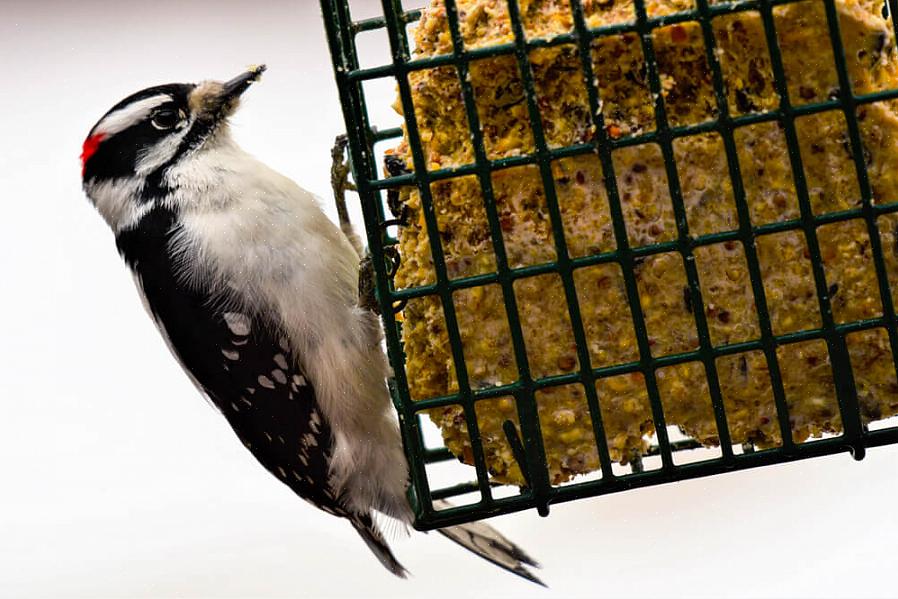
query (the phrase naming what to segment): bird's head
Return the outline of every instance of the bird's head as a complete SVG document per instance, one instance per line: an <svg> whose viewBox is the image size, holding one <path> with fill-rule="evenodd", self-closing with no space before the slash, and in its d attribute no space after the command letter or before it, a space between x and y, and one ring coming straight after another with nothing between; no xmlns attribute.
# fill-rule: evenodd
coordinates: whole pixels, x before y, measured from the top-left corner
<svg viewBox="0 0 898 599"><path fill-rule="evenodd" d="M240 97L264 72L266 66L260 65L249 69L227 82L207 81L196 84L168 84L148 88L131 95L113 106L93 127L84 142L81 156L83 185L88 195L103 213L101 194L110 193L110 188L141 187L155 178L158 182L168 169L205 148L225 130L228 117L236 110Z"/></svg>

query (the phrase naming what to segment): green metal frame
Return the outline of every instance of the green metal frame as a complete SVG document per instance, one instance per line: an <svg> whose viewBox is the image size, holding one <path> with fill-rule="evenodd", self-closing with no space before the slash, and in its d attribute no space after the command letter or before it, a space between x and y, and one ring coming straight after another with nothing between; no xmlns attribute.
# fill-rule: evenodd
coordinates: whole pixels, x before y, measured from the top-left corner
<svg viewBox="0 0 898 599"><path fill-rule="evenodd" d="M382 0L383 16L354 22L345 0L320 0L349 140L350 156L376 273L376 290L384 321L388 352L395 376L389 383L400 421L411 473L410 499L417 515L416 528L431 529L530 508L546 516L550 504L634 488L847 451L860 461L867 447L898 443L898 427L869 431L862 425L845 335L870 328L886 328L897 370L898 329L876 220L879 215L898 212L898 201L873 205L855 109L862 104L898 98L898 89L858 96L852 94L834 0L823 0L841 91L836 99L796 107L790 102L772 8L800 0L750 0L710 5L707 0L696 0L695 10L659 17L647 17L644 0L635 0L635 21L589 29L579 0L570 0L575 30L549 39L526 39L517 0L507 0L515 41L472 51L464 48L455 0L444 0L454 49L451 54L412 59L405 27L420 17L420 11L404 11L399 0ZM494 273L449 280L440 243L430 243L437 282L426 286L398 290L393 287L387 247L397 242L387 232L382 192L403 185L417 185L430 240L439 239L430 183L464 175L476 175L481 185L497 265ZM589 52L594 38L634 31L641 41L656 118L655 131L613 140L606 132ZM718 118L696 125L670 127L667 120L651 34L655 28L688 21L700 22L716 97ZM553 488L547 474L534 393L541 388L580 382L586 392L602 474L601 478ZM762 335L757 340L714 347L711 342L693 253L695 248L729 240L743 243ZM778 110L735 117L730 114L711 21L715 16L755 10L762 17L780 104ZM830 110L844 112L862 200L860 208L816 216L812 213L795 128L796 117ZM809 248L822 322L821 328L774 336L754 241L758 236L793 230L803 231ZM830 356L844 431L842 435L800 444L793 443L776 347L784 344L817 339L825 341ZM533 48L577 44L596 133L594 143L549 149L543 132L528 55ZM407 77L411 71L451 65L458 70L476 161L465 166L427 171ZM816 230L820 225L861 218L865 221L871 244L884 316L840 325L834 322ZM674 138L716 131L723 141L739 219L739 229L695 237L690 236L672 145ZM652 142L661 146L678 233L677 240L634 249L629 245L611 154L615 148ZM469 383L452 295L460 289L495 283L501 288L520 377L515 383L474 391ZM490 160L486 152L467 68L472 60L513 54L521 71L535 147L533 154ZM751 225L733 132L742 125L778 121L784 129L801 218L759 226ZM735 453L731 442L715 362L718 357L759 349L767 359L783 444L779 448ZM580 366L579 372L543 378L531 376L513 286L516 279L555 272L562 280ZM492 171L527 164L537 164L545 190L557 257L556 262L521 268L509 267L492 188ZM673 251L681 253L691 295L700 348L675 355L652 357L633 266L646 256ZM581 267L610 262L620 264L639 348L639 361L592 368L572 272ZM604 173L617 250L573 259L568 253L551 167L554 159L597 152ZM414 402L409 395L400 327L393 310L394 303L429 295L440 298L460 390L456 394ZM630 474L614 474L604 433L595 380L632 371L644 374L658 440L649 454L660 456L661 467L648 472L636 466ZM697 443L669 441L655 374L658 368L692 361L704 364L720 441L720 457L697 463L674 465L673 451L697 447ZM511 497L494 497L483 454L474 407L476 400L514 396L522 430L506 432L529 484ZM462 405L471 439L477 481L431 490L425 470L426 464L451 458L447 450L426 449L421 433L420 411L450 405ZM370 124L362 83L384 78L397 82L413 158L413 173L383 178L375 157L374 144L403 136L401 129L377 130ZM360 68L355 40L358 33L385 28L393 62L371 68ZM480 493L475 504L435 511L433 500L471 492ZM890 15L898 12L898 0L886 0Z"/></svg>

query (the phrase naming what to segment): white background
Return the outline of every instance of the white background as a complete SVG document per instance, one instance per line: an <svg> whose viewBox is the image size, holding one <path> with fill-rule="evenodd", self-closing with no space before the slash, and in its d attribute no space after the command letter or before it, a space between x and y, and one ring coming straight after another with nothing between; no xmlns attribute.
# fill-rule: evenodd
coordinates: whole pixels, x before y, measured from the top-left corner
<svg viewBox="0 0 898 599"><path fill-rule="evenodd" d="M78 155L83 137L98 117L123 96L152 84L231 76L250 63L266 61L271 68L234 120L237 138L257 156L327 199L330 142L343 127L317 2L0 2L0 404L0 597L734 597L896 597L897 448L873 449L861 464L844 455L615 495L556 507L546 520L528 512L492 521L541 560L550 591L534 587L479 561L433 533L395 541L396 553L414 575L408 582L394 579L382 569L348 525L311 508L260 468L176 366L141 307L130 278L115 251L111 234L80 192ZM371 99L375 113L389 116L393 89L381 85ZM366 15L375 13L377 2L362 2Z"/></svg>

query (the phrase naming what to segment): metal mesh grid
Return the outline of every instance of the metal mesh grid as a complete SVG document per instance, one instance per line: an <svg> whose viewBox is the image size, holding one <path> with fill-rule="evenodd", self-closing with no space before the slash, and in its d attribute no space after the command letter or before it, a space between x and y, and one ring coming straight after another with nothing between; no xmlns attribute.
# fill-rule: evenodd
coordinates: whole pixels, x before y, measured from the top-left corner
<svg viewBox="0 0 898 599"><path fill-rule="evenodd" d="M708 0L696 0L695 9L661 17L648 17L644 0L635 0L635 21L589 29L579 0L570 0L574 31L545 39L526 38L517 0L507 1L515 41L473 50L464 47L455 0L444 0L453 47L452 54L412 59L405 27L419 18L420 11L405 11L398 0L382 0L383 16L354 22L344 0L320 0L347 127L353 173L362 203L368 241L376 272L376 289L385 324L387 346L394 373L391 390L399 415L412 478L411 499L420 529L429 529L529 508L547 515L549 504L639 487L845 451L862 460L867 447L898 442L898 428L868 430L862 424L845 336L858 331L885 327L897 369L898 330L876 217L898 211L898 202L873 203L856 111L860 105L898 98L898 90L853 95L834 0L819 0L824 6L840 89L835 99L798 106L791 104L772 9L799 0L755 0L709 5ZM388 247L396 242L388 234L382 191L402 185L417 185L429 238L439 238L431 188L433 181L474 174L480 183L496 261L496 272L450 280L440 243L430 243L436 280L434 284L398 290L392 286ZM655 130L628 137L613 138L606 130L589 50L595 38L628 32L638 33L647 68L646 75L654 102ZM539 389L579 382L586 393L601 469L601 478L559 487L550 485L534 395ZM760 327L758 340L712 346L693 252L698 247L734 240L743 245ZM657 28L688 21L699 22L717 104L717 117L697 125L669 126L651 34ZM458 73L475 155L473 164L428 171L416 122L408 75L411 71L453 65ZM452 294L457 290L494 283L501 289L520 377L513 383L475 391L470 386ZM829 353L844 432L838 436L801 444L793 442L777 346L808 340L824 340ZM795 118L832 110L843 112L861 196L860 208L819 215L812 212L795 126ZM786 231L802 231L807 240L822 327L779 335L773 333L755 242L759 236ZM820 225L863 218L870 240L884 316L837 324L834 319L816 230ZM779 106L778 110L731 116L711 18L746 11L757 11L763 22ZM801 215L798 219L752 226L738 161L734 129L762 122L779 122L783 128ZM673 151L674 139L714 131L722 139L738 217L738 230L691 237ZM544 135L529 57L531 49L576 44L596 135L591 143L549 149ZM578 372L541 378L531 376L513 285L516 280L550 272L561 276L580 366ZM651 142L658 144L663 155L677 229L676 240L635 248L629 244L611 150ZM782 442L782 447L734 454L716 367L716 358L754 350L763 352L768 364ZM592 367L573 277L575 269L603 263L620 264L640 355L639 361L598 368ZM531 164L538 168L546 194L557 260L551 263L517 268L509 267L490 176L495 170ZM526 155L488 159L468 69L473 60L504 55L514 55L522 78L535 151ZM634 271L637 260L672 250L682 255L699 341L698 350L653 358ZM596 152L603 170L616 244L616 250L572 259L569 255L551 165L554 159ZM458 394L413 402L409 394L399 322L394 318L393 304L428 295L440 297L457 376ZM630 474L613 473L602 420L595 380L634 371L644 375L658 442L648 453L661 456L661 468L643 472L637 463ZM655 373L659 368L698 360L705 367L720 443L720 456L700 463L674 465L673 451L697 446L690 442L670 442ZM425 448L418 414L424 409L461 404L470 434L477 481L431 490L424 466L451 457L447 451ZM512 497L495 497L487 471L474 408L476 400L514 396L521 430L508 430L509 441L528 484ZM380 79L396 80L413 158L413 173L381 178L374 151L375 143L403 136L401 129L372 129L362 83ZM388 33L392 63L360 69L355 39L359 33L381 29ZM435 511L432 500L474 491L480 496L474 504ZM898 0L887 0L888 14L896 14Z"/></svg>

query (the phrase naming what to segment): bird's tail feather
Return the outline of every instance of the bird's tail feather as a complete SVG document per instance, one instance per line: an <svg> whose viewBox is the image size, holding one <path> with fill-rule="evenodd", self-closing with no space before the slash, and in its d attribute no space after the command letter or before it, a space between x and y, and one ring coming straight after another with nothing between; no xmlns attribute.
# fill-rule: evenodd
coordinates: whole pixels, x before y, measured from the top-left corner
<svg viewBox="0 0 898 599"><path fill-rule="evenodd" d="M516 575L542 586L546 586L528 567L538 568L541 566L521 548L490 526L482 522L473 522L437 529L439 533L480 557ZM374 519L369 515L356 514L349 518L353 526L384 567L398 577L406 579L408 572L396 558ZM436 500L433 505L438 509L444 509L452 505L443 500Z"/></svg>
<svg viewBox="0 0 898 599"><path fill-rule="evenodd" d="M484 559L523 578L542 586L547 586L527 568L529 567L540 568L539 564L518 546L509 540L492 527L482 522L474 522L438 529L439 533ZM452 505L447 502L441 500L433 502L436 509L444 509Z"/></svg>
<svg viewBox="0 0 898 599"><path fill-rule="evenodd" d="M358 515L350 518L350 522L371 550L382 564L391 572L398 577L403 578L407 578L408 572L398 561L388 544L370 515Z"/></svg>

